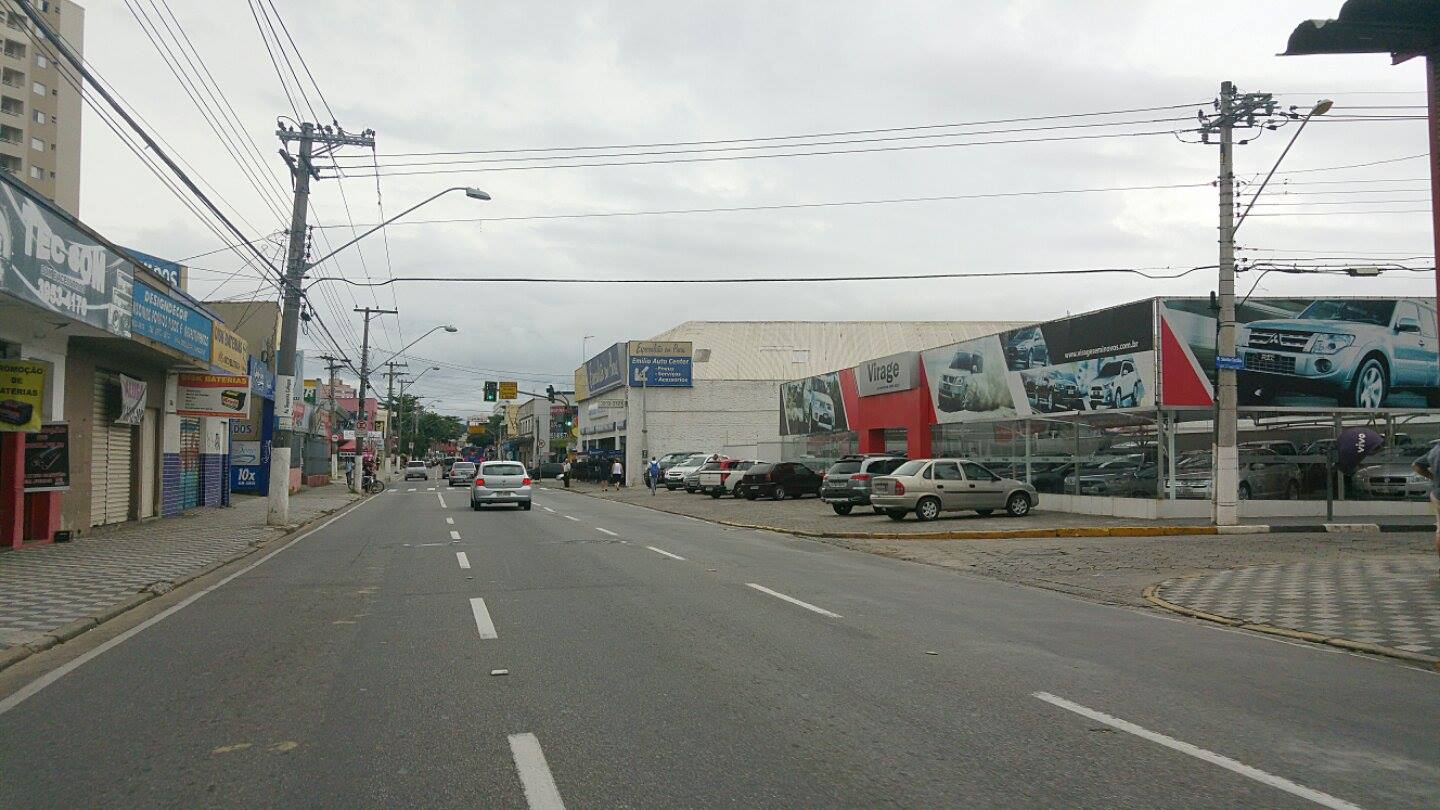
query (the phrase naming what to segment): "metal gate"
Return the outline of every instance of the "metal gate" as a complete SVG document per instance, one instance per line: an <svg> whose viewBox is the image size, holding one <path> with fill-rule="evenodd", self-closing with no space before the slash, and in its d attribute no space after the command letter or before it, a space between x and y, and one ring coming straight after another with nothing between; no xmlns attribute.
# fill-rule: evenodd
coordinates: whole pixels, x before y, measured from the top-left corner
<svg viewBox="0 0 1440 810"><path fill-rule="evenodd" d="M115 425L114 420L119 413L120 385L118 374L97 370L94 380L92 414L91 512L90 525L97 526L126 521L131 515L134 444L134 427L127 425Z"/></svg>
<svg viewBox="0 0 1440 810"><path fill-rule="evenodd" d="M180 449L179 453L180 473L180 508L184 510L199 507L201 500L202 480L200 460L201 450L201 428L200 419L196 417L180 417Z"/></svg>

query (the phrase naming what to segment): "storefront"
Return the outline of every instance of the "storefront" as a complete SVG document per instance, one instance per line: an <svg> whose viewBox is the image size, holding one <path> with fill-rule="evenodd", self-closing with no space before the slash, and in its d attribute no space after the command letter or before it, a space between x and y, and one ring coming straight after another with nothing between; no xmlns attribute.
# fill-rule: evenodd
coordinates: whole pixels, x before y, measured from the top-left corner
<svg viewBox="0 0 1440 810"><path fill-rule="evenodd" d="M779 414L784 457L822 468L845 448L867 453L905 449L911 457L966 456L1038 487L1050 508L1138 517L1206 517L1212 507L1216 319L1206 299L1171 298L1146 300L907 354L878 358L857 366L780 385ZM1434 302L1427 299L1250 299L1239 308L1240 458L1239 497L1243 515L1273 515L1418 513L1424 510L1424 484L1409 473L1409 463L1440 435L1440 367Z"/></svg>

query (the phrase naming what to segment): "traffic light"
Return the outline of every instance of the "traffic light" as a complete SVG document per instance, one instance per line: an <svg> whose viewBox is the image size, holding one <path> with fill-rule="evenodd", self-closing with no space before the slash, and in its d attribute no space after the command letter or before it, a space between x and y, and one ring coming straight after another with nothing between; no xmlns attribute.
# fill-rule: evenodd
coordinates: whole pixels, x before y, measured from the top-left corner
<svg viewBox="0 0 1440 810"><path fill-rule="evenodd" d="M484 383L483 396L485 402L496 402L498 399L498 383L495 381L487 381Z"/></svg>
<svg viewBox="0 0 1440 810"><path fill-rule="evenodd" d="M548 385L546 389L546 393L547 399L550 403L554 403L556 398L555 391L555 387L552 385Z"/></svg>

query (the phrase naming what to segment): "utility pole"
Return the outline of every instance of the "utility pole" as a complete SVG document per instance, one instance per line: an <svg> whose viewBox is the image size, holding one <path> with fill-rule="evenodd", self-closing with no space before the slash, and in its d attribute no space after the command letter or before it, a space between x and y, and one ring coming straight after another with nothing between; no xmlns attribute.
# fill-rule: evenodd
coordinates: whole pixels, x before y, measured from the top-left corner
<svg viewBox="0 0 1440 810"><path fill-rule="evenodd" d="M282 124L276 133L283 144L298 142L298 156L292 157L286 149L279 151L291 169L294 192L285 277L281 335L277 368L277 410L283 406L273 448L268 496L267 522L271 525L288 524L289 490L289 472L293 446L299 441L294 430L291 400L294 396L296 356L303 282L307 269L306 238L310 181L320 177L313 158L333 152L343 144L374 148L373 131L354 135L330 126L319 126L306 122L297 129ZM279 402L280 392L284 392L284 403Z"/></svg>
<svg viewBox="0 0 1440 810"><path fill-rule="evenodd" d="M390 314L398 314L397 310L391 310L365 307L355 308L354 312L363 314L363 323L359 388L357 403L357 450L362 450L360 454L363 458L363 448L362 429L368 438L369 423L365 419L365 402L368 390L369 380L368 351L369 344L370 322L373 315ZM361 476L356 476L357 483Z"/></svg>
<svg viewBox="0 0 1440 810"><path fill-rule="evenodd" d="M338 463L338 440L334 438L338 425L336 417L336 400L335 393L337 381L336 371L343 365L340 358L328 355L321 355L320 359L326 361L328 374L327 378L329 419L327 421L327 448L331 448L330 457L330 476L332 481L336 480L339 474Z"/></svg>
<svg viewBox="0 0 1440 810"><path fill-rule="evenodd" d="M392 432L392 423L395 419L396 409L394 394L394 382L397 375L396 368L408 368L408 363L399 363L391 361L384 364L387 368L386 374L387 378L387 411L386 434L382 440L386 454L387 465L393 465L393 456L390 452L389 445L389 439Z"/></svg>
<svg viewBox="0 0 1440 810"><path fill-rule="evenodd" d="M1216 432L1212 458L1212 516L1215 525L1234 525L1238 523L1239 463L1237 435L1238 405L1235 287L1234 150L1234 129L1257 127L1256 116L1273 114L1275 104L1270 94L1258 93L1237 94L1233 82L1225 81L1221 86L1216 115L1203 117L1201 128L1203 142L1208 143L1211 133L1218 134L1220 157L1218 185L1219 193L1219 266L1216 353L1217 387L1215 399Z"/></svg>

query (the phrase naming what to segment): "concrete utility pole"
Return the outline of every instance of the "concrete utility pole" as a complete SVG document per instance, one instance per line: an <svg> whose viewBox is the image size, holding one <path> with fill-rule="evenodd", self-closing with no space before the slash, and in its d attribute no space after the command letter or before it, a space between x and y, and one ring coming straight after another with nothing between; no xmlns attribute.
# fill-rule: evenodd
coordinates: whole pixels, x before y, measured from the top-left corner
<svg viewBox="0 0 1440 810"><path fill-rule="evenodd" d="M357 449L363 458L363 449L362 428L368 440L369 423L365 419L365 402L368 390L369 378L368 353L369 345L370 321L373 315L390 314L398 314L398 310L391 310L365 307L353 309L355 313L363 313L363 323L359 388L357 403Z"/></svg>
<svg viewBox="0 0 1440 810"><path fill-rule="evenodd" d="M1274 114L1275 104L1270 94L1259 93L1237 94L1233 82L1222 82L1216 115L1204 117L1201 128L1202 138L1207 144L1212 133L1219 135L1220 161L1218 184L1219 194L1219 262L1216 362L1217 375L1215 444L1212 453L1212 514L1215 525L1234 525L1238 523L1239 470L1237 417L1238 395L1236 360L1235 256L1234 179L1234 129L1257 127L1256 116Z"/></svg>
<svg viewBox="0 0 1440 810"><path fill-rule="evenodd" d="M334 438L338 425L336 417L336 399L335 394L337 382L336 371L344 365L339 358L328 355L321 355L320 359L326 361L328 374L327 379L328 392L327 403L329 414L327 422L327 448L331 448L330 457L330 475L331 481L337 480L339 474L338 455L338 448L339 440Z"/></svg>
<svg viewBox="0 0 1440 810"><path fill-rule="evenodd" d="M387 413L386 434L382 440L387 460L387 465L393 473L393 456L390 452L389 441L396 410L394 394L394 386L397 368L408 368L408 363L399 363L391 361L384 364L387 368L386 374L387 378Z"/></svg>
<svg viewBox="0 0 1440 810"><path fill-rule="evenodd" d="M273 446L268 497L267 522L272 525L288 524L289 476L292 447L299 441L294 430L292 404L296 382L296 355L303 281L309 265L306 253L306 237L310 180L320 178L312 159L334 151L343 144L374 148L373 130L356 135L331 127L302 123L298 130L284 125L276 133L283 143L298 142L298 156L292 157L285 149L280 152L291 169L294 191L285 278L281 336L277 369L277 404L279 426Z"/></svg>

